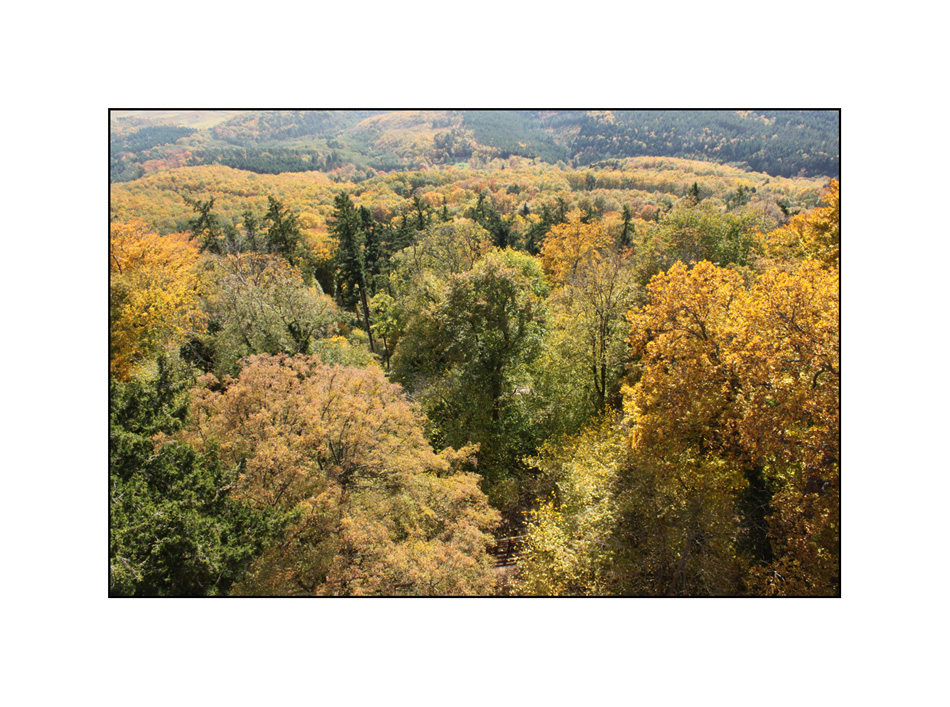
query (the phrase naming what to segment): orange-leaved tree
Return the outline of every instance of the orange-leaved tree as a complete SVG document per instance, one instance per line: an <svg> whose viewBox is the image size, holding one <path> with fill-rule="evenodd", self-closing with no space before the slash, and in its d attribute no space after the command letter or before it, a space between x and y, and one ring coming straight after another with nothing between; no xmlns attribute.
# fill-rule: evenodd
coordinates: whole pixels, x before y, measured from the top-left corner
<svg viewBox="0 0 950 707"><path fill-rule="evenodd" d="M110 225L110 372L121 380L127 378L135 364L169 344L184 341L190 333L201 327L202 317L199 308L198 246L182 234L158 235L141 221Z"/></svg>
<svg viewBox="0 0 950 707"><path fill-rule="evenodd" d="M363 595L370 594L487 594L493 590L494 576L486 548L492 541L488 532L499 519L479 489L477 475L462 470L475 450L471 448L435 453L423 436L421 419L398 386L388 382L378 366L361 369L325 364L316 356L257 355L246 360L238 378L221 383L209 377L205 386L194 390L194 415L189 440L202 447L216 448L224 461L240 469L233 495L249 507L286 513L290 522L282 539L267 548L235 592L274 595L301 594Z"/></svg>

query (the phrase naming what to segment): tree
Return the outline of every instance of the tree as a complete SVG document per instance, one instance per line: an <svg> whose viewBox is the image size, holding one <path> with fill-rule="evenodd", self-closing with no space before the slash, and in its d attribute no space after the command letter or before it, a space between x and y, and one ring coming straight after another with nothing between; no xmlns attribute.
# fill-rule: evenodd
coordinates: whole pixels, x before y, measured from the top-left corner
<svg viewBox="0 0 950 707"><path fill-rule="evenodd" d="M220 257L212 263L209 278L211 282L204 306L210 325L207 334L193 339L185 350L187 356L206 371L231 374L236 373L241 358L258 353L313 353L318 341L335 333L340 314L332 299L319 290L319 285L307 286L298 270L280 256L251 253Z"/></svg>
<svg viewBox="0 0 950 707"><path fill-rule="evenodd" d="M449 224L434 224L418 235L416 241L405 248L398 254L396 278L403 290L426 273L430 273L439 279L444 281L455 275L470 271L479 259L485 255L492 247L490 235L484 228L467 219L459 219Z"/></svg>
<svg viewBox="0 0 950 707"><path fill-rule="evenodd" d="M538 355L547 320L545 301L548 286L536 258L515 250L495 251L483 257L470 272L455 275L437 291L430 305L417 311L408 323L393 358L393 379L403 382L421 402L429 420L428 431L436 446L479 444L478 464L496 503L502 505L512 502L518 474L525 469L520 458L533 450L535 441L524 402L531 389L529 366Z"/></svg>
<svg viewBox="0 0 950 707"><path fill-rule="evenodd" d="M148 228L142 221L110 224L110 271L109 294L110 344L110 373L122 380L127 379L135 365L162 350L165 346L185 341L189 335L202 329L203 317L199 309L200 282L197 268L199 248L183 234L159 235Z"/></svg>
<svg viewBox="0 0 950 707"><path fill-rule="evenodd" d="M698 204L702 199L698 183L694 181L687 193L687 197L693 205Z"/></svg>
<svg viewBox="0 0 950 707"><path fill-rule="evenodd" d="M123 382L113 379L110 384L109 406L110 594L130 596L193 596L225 594L244 573L253 559L262 549L282 519L273 513L252 510L235 503L227 493L236 481L237 469L221 462L211 444L204 451L174 438L187 420L187 385L191 384L189 374L161 355L154 365Z"/></svg>
<svg viewBox="0 0 950 707"><path fill-rule="evenodd" d="M622 211L622 228L619 236L618 243L619 247L624 248L630 247L632 243L632 237L635 230L632 224L632 212L629 205L624 204Z"/></svg>
<svg viewBox="0 0 950 707"><path fill-rule="evenodd" d="M799 594L836 594L838 583L838 520L839 350L837 273L811 261L788 273L773 269L762 274L747 288L738 274L702 261L691 270L680 264L653 279L649 287L650 303L631 316L631 342L641 359L641 379L627 392L627 413L634 425L631 444L639 454L654 461L653 468L679 474L683 487L703 490L724 512L714 520L723 531L733 513L738 521L732 533L752 566L746 582L752 592Z"/></svg>
<svg viewBox="0 0 950 707"><path fill-rule="evenodd" d="M579 264L573 275L552 297L556 326L562 329L578 351L571 357L587 382L586 388L594 394L596 410L603 410L609 395L619 391L618 381L630 356L626 343L626 313L634 304L638 289L633 270L618 253L597 251Z"/></svg>
<svg viewBox="0 0 950 707"><path fill-rule="evenodd" d="M580 433L548 440L533 461L550 491L529 515L523 552L515 589L518 594L555 596L608 594L617 590L614 576L619 555L616 533L619 518L614 489L619 478L619 471L626 459L626 434L611 415L593 422Z"/></svg>
<svg viewBox="0 0 950 707"><path fill-rule="evenodd" d="M340 286L340 300L344 305L352 301L351 296L354 291L358 294L362 307L365 328L368 336L371 351L375 352L367 295L366 274L365 234L359 214L346 193L339 193L334 200L334 220L330 230L339 239L336 255L338 279Z"/></svg>
<svg viewBox="0 0 950 707"><path fill-rule="evenodd" d="M745 325L732 343L733 359L743 382L744 397L738 432L741 444L763 468L774 490L768 522L772 561L754 569L752 585L765 594L832 595L838 592L840 577L840 376L839 283L837 271L808 260L792 272L768 271L754 283L743 316Z"/></svg>
<svg viewBox="0 0 950 707"><path fill-rule="evenodd" d="M641 234L637 248L641 282L646 283L655 274L666 271L677 261L687 264L708 261L722 267L729 265L746 266L752 263L759 247L759 233L770 229L772 221L762 213L748 208L723 213L708 201L696 206L675 209L663 215L658 223Z"/></svg>
<svg viewBox="0 0 950 707"><path fill-rule="evenodd" d="M473 473L463 471L474 449L448 450L437 456L423 437L420 418L397 385L389 383L377 367L359 369L326 365L315 357L259 356L249 359L238 378L221 383L208 378L194 393L195 422L186 439L199 446L216 445L224 461L241 469L232 495L246 507L289 513L293 519L283 536L265 550L235 592L272 595L302 594L358 595L363 594L490 594L495 578L486 551L497 516L487 505Z"/></svg>
<svg viewBox="0 0 950 707"><path fill-rule="evenodd" d="M631 444L635 459L627 478L629 491L620 502L628 525L644 533L639 543L645 550L637 563L650 579L651 594L737 594L741 572L738 539L741 534L738 496L749 484L744 465L725 462L736 457L733 446L738 382L725 352L745 286L739 274L702 262L689 271L681 262L653 278L648 288L649 303L631 315L631 343L635 356L640 358L640 379L626 391L625 408L632 427Z"/></svg>
<svg viewBox="0 0 950 707"><path fill-rule="evenodd" d="M804 213L796 215L784 226L774 230L761 237L766 254L772 259L782 262L795 262L807 259L817 260L828 267L838 268L840 259L840 184L835 180L831 180L825 189L822 198L824 204Z"/></svg>
<svg viewBox="0 0 950 707"><path fill-rule="evenodd" d="M413 369L413 377L437 358L435 336L423 322L431 313L432 306L443 299L445 285L452 276L470 271L478 260L492 249L490 236L482 227L467 219L460 219L452 224L435 224L419 234L418 239L395 254L392 259L393 268L389 281L392 302L382 299L378 301L385 302L387 323L384 327L388 352L395 352L403 335L408 333L410 339L420 335L418 342L409 343L404 347L400 367L403 371ZM407 365L410 355L415 362Z"/></svg>
<svg viewBox="0 0 950 707"><path fill-rule="evenodd" d="M493 253L485 257L468 273L454 276L449 282L440 314L450 343L447 355L463 364L467 374L484 382L491 401L492 420L498 420L501 397L506 387L507 372L537 355L540 339L539 335L545 325L546 313L543 297L547 291L547 286L535 259L510 250Z"/></svg>
<svg viewBox="0 0 950 707"><path fill-rule="evenodd" d="M198 214L187 223L192 233L198 240L202 250L217 254L222 253L222 245L221 241L222 229L217 217L212 211L214 201L213 197L206 201L193 200L186 196L182 195L183 200Z"/></svg>
<svg viewBox="0 0 950 707"><path fill-rule="evenodd" d="M283 256L290 264L295 266L302 263L306 258L302 235L297 215L288 209L284 208L283 204L272 196L268 196L268 209L262 221L268 225L266 236L267 252Z"/></svg>
<svg viewBox="0 0 950 707"><path fill-rule="evenodd" d="M579 267L588 259L610 248L610 240L605 230L600 222L584 223L581 218L581 212L574 210L567 215L567 222L552 227L543 242L540 257L545 272L553 284L558 285L565 282L575 275Z"/></svg>

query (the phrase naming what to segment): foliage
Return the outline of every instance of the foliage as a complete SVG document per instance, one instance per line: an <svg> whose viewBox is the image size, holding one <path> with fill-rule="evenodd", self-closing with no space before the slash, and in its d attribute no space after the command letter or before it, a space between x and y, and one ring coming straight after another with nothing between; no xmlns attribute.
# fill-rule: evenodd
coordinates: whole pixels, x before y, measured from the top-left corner
<svg viewBox="0 0 950 707"><path fill-rule="evenodd" d="M194 394L197 422L187 438L199 446L218 445L223 460L240 468L234 495L245 507L290 512L294 518L285 535L266 550L236 591L253 594L477 594L490 592L495 581L485 549L491 540L487 532L498 519L477 487L477 476L461 470L474 450L449 450L437 456L422 436L421 421L396 385L387 382L378 368L355 369L324 364L317 357L257 356L249 359L237 379L224 381L224 390L210 378Z"/></svg>
<svg viewBox="0 0 950 707"><path fill-rule="evenodd" d="M839 114L835 111L526 111L478 110L470 111L258 111L219 112L226 120L207 121L198 132L169 124L192 125L194 116L166 114L156 117L165 125L146 125L148 117L141 115L115 115L111 122L113 159L117 161L116 175L126 168L123 178L141 176L133 168L148 161L166 159L176 151L187 151L189 164L220 164L264 174L305 170L334 174L348 169L362 179L378 170L424 169L465 160L472 164L522 160L543 164L570 163L574 168L645 156L692 159L734 165L776 176L794 177L801 175L837 177L839 168Z"/></svg>
<svg viewBox="0 0 950 707"><path fill-rule="evenodd" d="M551 228L543 242L540 255L545 272L553 284L561 284L577 276L578 269L612 245L609 237L600 223L585 223L580 212L576 210L568 213L566 223L556 225Z"/></svg>
<svg viewBox="0 0 950 707"><path fill-rule="evenodd" d="M552 299L557 312L556 318L557 326L565 331L565 338L575 343L580 354L577 358L577 374L583 371L597 409L602 409L610 397L619 391L616 383L624 373L629 360L629 351L625 343L626 313L634 304L639 293L632 264L619 253L606 251L582 261L571 277Z"/></svg>
<svg viewBox="0 0 950 707"><path fill-rule="evenodd" d="M368 237L374 234L372 227L372 219L366 211L356 211L347 193L341 193L334 200L335 210L331 230L338 240L335 258L337 273L336 282L337 298L342 306L352 306L358 297L362 305L364 325L369 341L371 351L375 351L368 303L367 286L367 250L375 257L376 253L367 247Z"/></svg>
<svg viewBox="0 0 950 707"><path fill-rule="evenodd" d="M110 475L110 594L138 596L190 596L224 594L246 569L280 519L275 515L247 509L231 501L228 492L236 480L236 469L220 462L212 445L201 451L172 437L184 424L187 408L186 386L189 379L169 361L160 357L152 370L142 370L126 382L113 379L110 388L109 429Z"/></svg>
<svg viewBox="0 0 950 707"><path fill-rule="evenodd" d="M552 491L530 515L516 590L519 594L538 595L604 594L612 590L612 575L617 554L613 537L618 520L614 491L619 470L626 458L626 436L611 416L605 416L579 433L546 442L534 462Z"/></svg>
<svg viewBox="0 0 950 707"><path fill-rule="evenodd" d="M400 252L399 261L402 266L398 276L401 281L408 284L420 277L425 273L430 273L440 280L447 280L452 276L470 271L479 259L491 249L491 242L488 232L477 224L467 219L461 218L449 223L439 223L432 225L417 235L415 242Z"/></svg>
<svg viewBox="0 0 950 707"><path fill-rule="evenodd" d="M119 153L120 178L143 177L111 187L110 328L117 458L113 465L113 593L380 594L489 593L495 585L485 552L497 509L503 512L505 536L526 531L529 540L512 588L529 594L786 595L836 594L839 584L839 187L835 180L779 177L748 171L753 163L793 174L837 168L834 112L496 111L414 111L392 112L234 111L219 120L167 111L157 119L198 127L177 141ZM196 392L190 423L180 389L193 373L164 363L174 353L212 376ZM110 120L115 140L126 141L153 117L118 111ZM155 422L144 422L143 404L154 405ZM208 162L246 165L259 175ZM681 158L728 159L732 166Z"/></svg>
<svg viewBox="0 0 950 707"><path fill-rule="evenodd" d="M774 560L754 573L752 586L766 593L791 595L834 594L838 589L840 566L840 354L838 273L808 260L793 272L768 271L754 284L744 315L746 325L734 342L736 364L742 372L745 394L738 428L741 444L762 463L775 488L768 528Z"/></svg>
<svg viewBox="0 0 950 707"><path fill-rule="evenodd" d="M312 353L318 340L335 334L339 313L331 298L320 291L318 286L307 287L300 272L279 256L250 253L216 257L207 261L209 290L204 306L209 323L208 333L191 341L184 352L197 364L207 371L230 374L235 373L242 358L257 353Z"/></svg>
<svg viewBox="0 0 950 707"><path fill-rule="evenodd" d="M642 377L628 393L627 410L635 424L633 447L664 462L723 464L740 472L745 484L758 484L771 510L766 533L771 548L755 557L752 586L766 582L774 593L833 593L837 592L839 378L838 274L806 260L795 272L767 271L747 290L738 275L703 262L690 271L680 264L650 282L651 303L631 317L633 348L642 354ZM755 534L763 519L748 514L737 533ZM739 491L741 483L729 483L723 492Z"/></svg>
<svg viewBox="0 0 950 707"><path fill-rule="evenodd" d="M547 320L545 301L548 286L537 260L527 254L506 250L489 252L471 271L453 276L438 292L433 302L408 322L405 334L393 358L393 378L404 382L412 393L418 396L429 418L429 433L437 446L480 443L479 469L490 485L508 480L522 468L520 460L534 445L524 400L532 387L528 372L530 364L538 355Z"/></svg>
<svg viewBox="0 0 950 707"><path fill-rule="evenodd" d="M110 132L109 150L110 154L110 182L131 180L140 177L144 172L141 163L147 159L152 148L173 143L196 132L194 128L166 125L144 126L131 132Z"/></svg>
<svg viewBox="0 0 950 707"><path fill-rule="evenodd" d="M770 232L762 237L764 249L770 258L780 261L800 261L807 258L819 261L830 267L838 267L840 256L840 186L836 180L831 180L822 195L823 205L804 213L794 216L787 224Z"/></svg>
<svg viewBox="0 0 950 707"><path fill-rule="evenodd" d="M582 165L608 158L659 155L711 160L722 163L734 163L777 176L814 175L837 176L839 168L839 114L835 111L677 111L615 111L604 113L591 111L586 114L571 145L575 164Z"/></svg>
<svg viewBox="0 0 950 707"><path fill-rule="evenodd" d="M645 284L653 275L667 270L678 261L688 264L708 261L722 267L733 265L742 267L750 265L757 251L760 232L769 230L773 222L760 211L748 207L724 212L712 203L704 202L698 205L678 208L662 216L658 222L639 233L635 243L641 280Z"/></svg>
<svg viewBox="0 0 950 707"><path fill-rule="evenodd" d="M199 309L198 247L182 234L161 236L151 231L141 221L110 225L110 261L109 304L110 326L110 373L122 380L127 379L134 365L170 344L183 342L191 332L200 330L202 319Z"/></svg>

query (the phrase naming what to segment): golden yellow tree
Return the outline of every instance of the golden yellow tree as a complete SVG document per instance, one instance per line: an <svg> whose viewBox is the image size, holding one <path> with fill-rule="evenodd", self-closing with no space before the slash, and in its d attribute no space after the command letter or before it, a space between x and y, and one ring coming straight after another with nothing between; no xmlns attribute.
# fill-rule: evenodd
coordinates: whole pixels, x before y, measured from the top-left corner
<svg viewBox="0 0 950 707"><path fill-rule="evenodd" d="M745 294L743 279L736 273L704 261L689 269L681 263L654 277L647 289L651 303L631 314L632 333L629 340L640 361L638 382L626 391L625 408L632 428L631 445L634 457L620 502L638 529L636 545L642 548L633 575L645 575L650 581L627 580L634 591L668 595L738 593L741 570L738 541L741 525L739 495L749 484L742 465L725 461L732 456L732 432L737 414L734 403L739 384L729 363L727 346L737 325L737 309Z"/></svg>
<svg viewBox="0 0 950 707"><path fill-rule="evenodd" d="M766 253L770 258L780 261L812 259L831 267L838 267L840 259L840 186L838 181L832 179L822 194L822 204L814 209L794 216L786 225L772 231L762 237L763 243Z"/></svg>
<svg viewBox="0 0 950 707"><path fill-rule="evenodd" d="M543 241L540 255L543 268L554 286L562 284L574 276L581 264L612 246L612 240L601 222L585 223L581 220L582 214L578 209L567 213L567 222L553 226Z"/></svg>
<svg viewBox="0 0 950 707"><path fill-rule="evenodd" d="M720 505L726 515L739 510L739 500L749 487L766 500L769 511L732 528L736 537L755 530L756 523L767 526L768 550L755 559L748 588L757 593L803 595L836 593L838 585L839 483L839 380L838 271L808 260L791 271L769 270L747 287L736 273L702 262L690 270L681 264L654 278L649 287L651 303L631 316L632 332L630 340L641 359L642 374L637 384L628 390L626 408L633 427L632 447L687 492L685 504L698 494L704 497L703 506ZM720 515L718 528L728 530L729 524ZM710 533L700 529L706 545Z"/></svg>
<svg viewBox="0 0 950 707"><path fill-rule="evenodd" d="M768 522L774 561L753 571L753 586L762 593L795 595L834 594L838 588L840 515L840 370L839 281L837 270L827 268L814 261L805 261L793 272L768 271L753 284L742 314L744 325L731 343L731 360L742 381L741 413L737 428L739 439L750 458L762 465L774 490Z"/></svg>
<svg viewBox="0 0 950 707"><path fill-rule="evenodd" d="M515 589L519 594L556 596L610 593L614 588L612 575L620 553L615 548L614 536L619 514L613 491L619 479L619 472L626 460L626 436L612 415L605 415L579 433L546 442L533 462L547 485L553 486L553 490L529 515L524 546Z"/></svg>
<svg viewBox="0 0 950 707"><path fill-rule="evenodd" d="M188 334L200 326L202 319L199 309L198 247L183 234L159 235L139 221L110 225L110 372L121 379L127 378L135 364L170 343L184 341Z"/></svg>

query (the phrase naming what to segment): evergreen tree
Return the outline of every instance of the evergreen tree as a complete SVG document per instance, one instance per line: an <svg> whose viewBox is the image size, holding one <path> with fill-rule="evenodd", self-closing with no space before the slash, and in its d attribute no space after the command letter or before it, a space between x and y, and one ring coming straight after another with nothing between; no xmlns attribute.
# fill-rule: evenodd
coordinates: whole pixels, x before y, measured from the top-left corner
<svg viewBox="0 0 950 707"><path fill-rule="evenodd" d="M302 236L297 215L285 209L281 203L272 196L268 196L268 210L262 221L269 224L267 232L267 251L281 255L293 265L298 265L302 258Z"/></svg>
<svg viewBox="0 0 950 707"><path fill-rule="evenodd" d="M338 300L342 306L353 306L357 295L361 303L365 326L369 339L370 349L375 353L366 289L366 256L365 252L366 238L360 213L354 207L348 194L344 192L334 197L334 221L329 230L337 237L338 243L336 254L338 287Z"/></svg>
<svg viewBox="0 0 950 707"><path fill-rule="evenodd" d="M222 464L213 448L201 452L173 437L182 427L187 415L189 375L159 356L154 373L138 375L128 382L110 381L109 411L110 463L110 596L193 596L225 594L283 523L279 515L250 509L232 500L229 490L237 480L238 469Z"/></svg>
<svg viewBox="0 0 950 707"><path fill-rule="evenodd" d="M216 215L212 212L214 201L213 197L206 201L194 200L182 195L183 200L196 211L196 216L188 221L188 227L198 240L202 250L217 254L222 252L220 238L221 240L222 231Z"/></svg>
<svg viewBox="0 0 950 707"><path fill-rule="evenodd" d="M243 219L245 234L245 241L249 250L257 252L259 247L257 240L257 236L260 225L256 217L248 210L243 213Z"/></svg>
<svg viewBox="0 0 950 707"><path fill-rule="evenodd" d="M375 295L376 279L383 271L387 264L384 258L378 225L370 213L365 207L361 206L359 210L360 224L365 237L364 253L366 280L371 291L370 296Z"/></svg>
<svg viewBox="0 0 950 707"><path fill-rule="evenodd" d="M687 196L694 205L699 203L701 199L698 182L694 182L687 192Z"/></svg>
<svg viewBox="0 0 950 707"><path fill-rule="evenodd" d="M622 229L619 238L619 245L623 248L629 247L632 242L632 236L634 229L631 222L632 218L632 213L630 208L628 205L624 205L622 211Z"/></svg>

